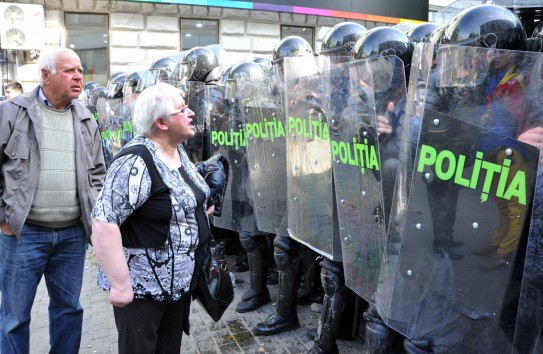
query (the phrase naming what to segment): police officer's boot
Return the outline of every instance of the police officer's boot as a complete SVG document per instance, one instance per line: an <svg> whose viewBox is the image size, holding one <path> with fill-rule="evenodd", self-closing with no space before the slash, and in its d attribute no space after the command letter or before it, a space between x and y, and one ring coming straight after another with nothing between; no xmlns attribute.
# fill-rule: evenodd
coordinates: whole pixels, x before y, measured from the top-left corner
<svg viewBox="0 0 543 354"><path fill-rule="evenodd" d="M345 290L346 290L342 273L341 265L326 259L321 264L321 279L325 294L323 301L323 306L314 345L309 352L311 354L333 354L338 353L338 348L336 342L340 328L342 312L345 304Z"/></svg>
<svg viewBox="0 0 543 354"><path fill-rule="evenodd" d="M301 261L301 278L300 289L298 292L298 305L309 305L312 303L322 303L324 295L324 291L320 279L320 270L319 261L316 259L320 256L317 253L306 246L300 244L299 249L299 253Z"/></svg>
<svg viewBox="0 0 543 354"><path fill-rule="evenodd" d="M406 338L403 344L405 351L406 354L430 354L435 353L435 350L433 349L433 345L430 341L426 340L410 340Z"/></svg>
<svg viewBox="0 0 543 354"><path fill-rule="evenodd" d="M374 305L371 303L369 308L363 315L363 317L366 321L366 342L368 345L370 354L389 354L402 353L402 338L399 334L388 327L384 322L379 314L378 314Z"/></svg>
<svg viewBox="0 0 543 354"><path fill-rule="evenodd" d="M271 335L299 328L300 324L298 319L296 303L300 279L300 260L298 256L298 244L289 237L276 235L274 242L274 256L276 264L278 268L279 282L279 286L276 312L268 317L265 322L256 324L253 331L256 335Z"/></svg>
<svg viewBox="0 0 543 354"><path fill-rule="evenodd" d="M270 298L269 291L267 287L266 279L269 265L269 260L267 256L269 252L268 245L264 236L260 235L255 236L243 233L240 233L240 241L242 245L247 251L250 277L250 288L242 295L242 299L236 306L235 310L240 313L249 312L254 310L270 302Z"/></svg>

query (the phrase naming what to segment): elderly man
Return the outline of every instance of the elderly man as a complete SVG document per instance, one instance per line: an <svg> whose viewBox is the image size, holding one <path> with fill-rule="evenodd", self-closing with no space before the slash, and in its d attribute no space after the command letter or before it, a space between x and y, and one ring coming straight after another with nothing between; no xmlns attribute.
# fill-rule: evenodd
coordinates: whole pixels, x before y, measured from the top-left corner
<svg viewBox="0 0 543 354"><path fill-rule="evenodd" d="M91 114L78 99L83 87L83 69L79 57L72 50L61 48L48 48L41 53L38 63L40 78L39 86L0 105L0 247L0 289L2 296L0 307L0 353L29 353L29 329L31 308L40 280L44 275L50 298L49 311L50 353L78 353L81 337L83 310L79 302L83 276L86 249L91 232L90 214L95 200L103 184L105 167L98 126Z"/></svg>

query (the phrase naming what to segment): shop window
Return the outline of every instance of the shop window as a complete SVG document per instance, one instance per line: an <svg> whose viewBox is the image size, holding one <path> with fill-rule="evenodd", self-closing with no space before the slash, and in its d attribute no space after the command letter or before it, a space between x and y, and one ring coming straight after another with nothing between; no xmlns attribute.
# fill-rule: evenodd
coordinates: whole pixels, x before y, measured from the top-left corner
<svg viewBox="0 0 543 354"><path fill-rule="evenodd" d="M298 36L303 38L310 44L313 49L315 44L314 41L314 28L310 27L294 26L281 26L281 38L283 38L289 36Z"/></svg>
<svg viewBox="0 0 543 354"><path fill-rule="evenodd" d="M65 17L66 29L67 33L66 46L76 52L80 57L84 71L84 82L95 81L104 87L107 83L108 79L109 58L108 53L108 15L99 14L65 13Z"/></svg>
<svg viewBox="0 0 543 354"><path fill-rule="evenodd" d="M181 45L182 51L192 49L190 48L215 44L219 44L219 30L218 32L219 25L218 20L187 19L181 19Z"/></svg>

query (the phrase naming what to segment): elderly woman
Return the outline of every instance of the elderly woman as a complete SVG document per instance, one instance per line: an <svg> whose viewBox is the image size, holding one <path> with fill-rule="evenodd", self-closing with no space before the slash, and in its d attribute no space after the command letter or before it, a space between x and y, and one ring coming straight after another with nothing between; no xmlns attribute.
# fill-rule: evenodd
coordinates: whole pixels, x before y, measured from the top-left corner
<svg viewBox="0 0 543 354"><path fill-rule="evenodd" d="M178 89L168 84L159 83L141 92L136 105L133 124L140 134L130 141L116 157L108 171L105 183L92 212L93 245L100 265L98 283L101 288L109 291L109 301L113 306L118 335L119 353L180 353L182 332L188 333L188 318L190 310L190 294L197 282L204 256L204 247L210 237L209 224L206 208L209 189L182 147L181 143L195 135L193 120L194 114L186 105Z"/></svg>

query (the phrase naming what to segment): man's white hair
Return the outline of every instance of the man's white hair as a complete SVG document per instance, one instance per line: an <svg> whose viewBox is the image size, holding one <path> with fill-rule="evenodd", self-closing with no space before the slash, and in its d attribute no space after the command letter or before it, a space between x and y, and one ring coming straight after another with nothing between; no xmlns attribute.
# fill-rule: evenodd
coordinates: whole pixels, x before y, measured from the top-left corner
<svg viewBox="0 0 543 354"><path fill-rule="evenodd" d="M41 51L40 54L37 65L39 84L43 86L42 69L49 71L52 75L56 74L56 69L57 59L59 54L67 52L71 52L77 55L73 50L67 48L59 47L48 47Z"/></svg>

